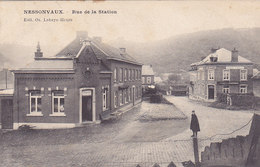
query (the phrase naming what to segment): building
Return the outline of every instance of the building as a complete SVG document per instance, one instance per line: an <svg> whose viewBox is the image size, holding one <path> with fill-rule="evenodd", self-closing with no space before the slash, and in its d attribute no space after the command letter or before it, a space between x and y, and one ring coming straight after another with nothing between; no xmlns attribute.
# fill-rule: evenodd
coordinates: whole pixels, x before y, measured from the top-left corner
<svg viewBox="0 0 260 167"><path fill-rule="evenodd" d="M217 100L218 95L222 93L239 93L243 94L248 93L253 93L253 87L251 78L253 74L253 63L245 58L239 55L237 50L235 49L231 51L222 48L220 49L212 49L212 53L207 56L207 57L196 63L191 64L190 76L189 95L190 98L206 100L207 101L213 101Z"/></svg>
<svg viewBox="0 0 260 167"><path fill-rule="evenodd" d="M252 77L253 83L253 92L256 97L260 97L260 72L259 72Z"/></svg>
<svg viewBox="0 0 260 167"><path fill-rule="evenodd" d="M86 32L78 32L76 38L57 54L53 57L44 57L39 44L35 53L34 62L24 68L13 71L15 76L14 100L13 119L13 128L17 128L22 125L26 124L40 128L55 128L74 127L86 122L96 122L116 111L125 108L129 108L141 101L141 85L142 87L141 76L142 64L138 63L135 59L128 55L125 48L117 49L103 43L100 37L90 38Z"/></svg>
<svg viewBox="0 0 260 167"><path fill-rule="evenodd" d="M154 72L152 68L152 65L143 65L142 68L142 86L143 90L144 90L149 87L154 87L154 82L155 84L154 77Z"/></svg>

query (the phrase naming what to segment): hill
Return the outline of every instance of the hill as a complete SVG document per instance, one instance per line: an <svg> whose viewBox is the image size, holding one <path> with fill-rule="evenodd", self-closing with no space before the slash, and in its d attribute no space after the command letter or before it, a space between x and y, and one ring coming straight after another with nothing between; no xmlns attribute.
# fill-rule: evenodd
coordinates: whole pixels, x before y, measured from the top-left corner
<svg viewBox="0 0 260 167"><path fill-rule="evenodd" d="M129 54L138 60L145 64L153 64L154 69L157 73L182 71L183 70L188 70L191 63L196 62L201 60L201 57L205 57L210 53L210 49L213 48L223 47L229 50L231 50L235 47L239 52L240 55L256 63L260 63L260 28L256 28L252 29L224 29L198 32L171 37L167 39L150 43L138 43L130 42L120 39L116 41L111 41L110 44L116 47L126 47Z"/></svg>

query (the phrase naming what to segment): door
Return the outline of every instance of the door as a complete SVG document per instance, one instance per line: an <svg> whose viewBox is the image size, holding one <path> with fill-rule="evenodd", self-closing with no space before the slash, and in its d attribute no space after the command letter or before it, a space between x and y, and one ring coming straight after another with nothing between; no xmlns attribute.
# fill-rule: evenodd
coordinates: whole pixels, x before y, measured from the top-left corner
<svg viewBox="0 0 260 167"><path fill-rule="evenodd" d="M208 85L208 99L214 99L214 92L215 88L214 90L214 85Z"/></svg>
<svg viewBox="0 0 260 167"><path fill-rule="evenodd" d="M2 99L1 104L1 115L2 129L13 129L13 100L11 99Z"/></svg>
<svg viewBox="0 0 260 167"><path fill-rule="evenodd" d="M92 107L93 109L92 100L93 100L92 97L92 93L91 91L87 91L86 95L83 95L82 98L82 122L89 121L93 121L93 115L92 111L93 113Z"/></svg>

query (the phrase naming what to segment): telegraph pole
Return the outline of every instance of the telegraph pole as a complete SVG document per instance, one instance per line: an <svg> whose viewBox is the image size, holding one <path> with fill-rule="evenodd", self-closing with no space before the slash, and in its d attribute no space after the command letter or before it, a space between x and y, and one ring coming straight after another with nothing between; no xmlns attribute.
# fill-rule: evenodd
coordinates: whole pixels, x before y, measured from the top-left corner
<svg viewBox="0 0 260 167"><path fill-rule="evenodd" d="M200 167L199 156L198 147L198 143L197 136L195 137L193 137L193 141L194 155L195 163L195 167Z"/></svg>

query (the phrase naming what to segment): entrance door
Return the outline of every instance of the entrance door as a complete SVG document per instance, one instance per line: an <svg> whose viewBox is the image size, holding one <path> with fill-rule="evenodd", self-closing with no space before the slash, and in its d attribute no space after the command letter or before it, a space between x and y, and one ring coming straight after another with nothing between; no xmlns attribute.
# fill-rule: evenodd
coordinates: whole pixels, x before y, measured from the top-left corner
<svg viewBox="0 0 260 167"><path fill-rule="evenodd" d="M2 99L1 104L1 115L2 129L13 129L13 100L11 99Z"/></svg>
<svg viewBox="0 0 260 167"><path fill-rule="evenodd" d="M208 99L214 99L214 92L215 88L214 90L214 85L208 85Z"/></svg>
<svg viewBox="0 0 260 167"><path fill-rule="evenodd" d="M93 121L93 115L92 110L93 112L92 108L93 110L92 99L93 101L92 95L92 91L88 90L90 91L83 92L82 101L82 122L89 121Z"/></svg>

